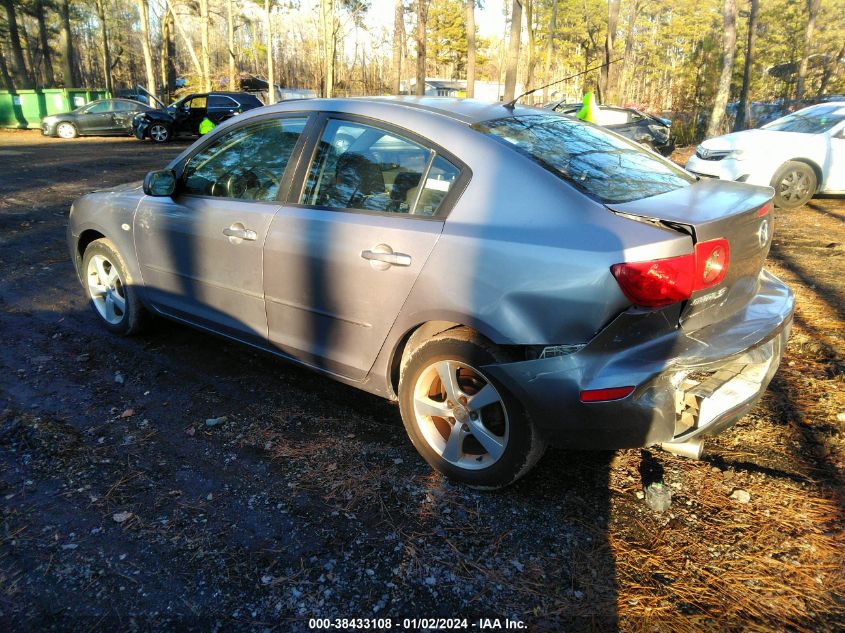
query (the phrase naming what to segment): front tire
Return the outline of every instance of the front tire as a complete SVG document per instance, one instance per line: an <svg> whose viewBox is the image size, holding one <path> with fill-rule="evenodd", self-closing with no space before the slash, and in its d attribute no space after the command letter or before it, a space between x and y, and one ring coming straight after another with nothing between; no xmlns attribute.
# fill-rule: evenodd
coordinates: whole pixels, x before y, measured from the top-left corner
<svg viewBox="0 0 845 633"><path fill-rule="evenodd" d="M59 123L56 127L56 133L60 138L67 139L72 139L78 137L78 132L74 124L70 122L64 121Z"/></svg>
<svg viewBox="0 0 845 633"><path fill-rule="evenodd" d="M83 283L92 308L102 325L111 332L124 336L134 335L142 330L148 321L148 313L140 301L124 261L115 247L109 240L103 238L91 242L85 250L82 261Z"/></svg>
<svg viewBox="0 0 845 633"><path fill-rule="evenodd" d="M414 446L431 467L453 480L476 488L495 489L509 485L529 471L544 453L545 444L514 397L479 369L486 365L508 361L502 349L486 342L468 328L456 328L442 333L406 353L400 373L399 400L403 423Z"/></svg>
<svg viewBox="0 0 845 633"><path fill-rule="evenodd" d="M807 203L816 192L817 184L816 172L807 164L796 161L788 161L777 171L771 182L771 186L775 189L774 203L777 207L788 209L797 208Z"/></svg>
<svg viewBox="0 0 845 633"><path fill-rule="evenodd" d="M160 123L154 123L150 128L148 133L151 140L157 143L164 143L169 141L171 137L171 132L168 126Z"/></svg>

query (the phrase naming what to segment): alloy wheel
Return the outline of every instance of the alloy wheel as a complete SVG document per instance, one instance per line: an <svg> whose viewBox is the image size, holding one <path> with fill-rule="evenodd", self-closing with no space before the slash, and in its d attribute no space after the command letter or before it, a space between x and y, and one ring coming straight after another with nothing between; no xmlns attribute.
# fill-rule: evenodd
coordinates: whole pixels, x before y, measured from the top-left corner
<svg viewBox="0 0 845 633"><path fill-rule="evenodd" d="M154 141L159 142L163 142L168 139L169 133L166 127L162 125L157 124L150 127L150 136Z"/></svg>
<svg viewBox="0 0 845 633"><path fill-rule="evenodd" d="M115 266L105 257L101 255L94 255L89 261L86 272L87 285L90 296L96 310L103 319L110 324L115 325L119 324L126 317L126 298L122 281Z"/></svg>
<svg viewBox="0 0 845 633"><path fill-rule="evenodd" d="M413 393L413 405L417 426L430 447L447 462L460 468L474 470L489 467L500 459L504 453L508 442L509 424L507 412L503 398L494 385L478 370L466 364L452 360L439 360L424 368L416 382Z"/></svg>
<svg viewBox="0 0 845 633"><path fill-rule="evenodd" d="M73 139L76 135L76 131L74 126L70 123L66 122L62 122L57 126L56 131L57 135L62 138L67 139Z"/></svg>

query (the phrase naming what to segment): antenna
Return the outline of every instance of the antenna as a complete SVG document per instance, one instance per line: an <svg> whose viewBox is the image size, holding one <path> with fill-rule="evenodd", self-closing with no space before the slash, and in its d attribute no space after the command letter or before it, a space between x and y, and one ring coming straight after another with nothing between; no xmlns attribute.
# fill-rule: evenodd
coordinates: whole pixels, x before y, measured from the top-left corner
<svg viewBox="0 0 845 633"><path fill-rule="evenodd" d="M512 110L517 102L522 98L539 90L564 82L582 75L605 67L622 60L624 58L618 58L602 64L592 67L569 76L562 79L557 80L550 83L533 88L519 95L504 105L504 107Z"/></svg>

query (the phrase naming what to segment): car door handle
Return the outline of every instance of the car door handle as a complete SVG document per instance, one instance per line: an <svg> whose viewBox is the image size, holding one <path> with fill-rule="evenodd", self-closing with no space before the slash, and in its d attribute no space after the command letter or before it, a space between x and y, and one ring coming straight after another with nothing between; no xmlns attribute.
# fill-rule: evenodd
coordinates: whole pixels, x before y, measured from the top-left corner
<svg viewBox="0 0 845 633"><path fill-rule="evenodd" d="M370 261L374 268L383 270L391 266L400 266L407 267L411 265L412 261L411 256L403 253L395 253L390 246L383 244L379 244L372 249L362 251L360 256L364 259Z"/></svg>
<svg viewBox="0 0 845 633"><path fill-rule="evenodd" d="M257 239L257 235L255 231L247 229L238 223L222 230L223 234L229 237L249 241L254 241Z"/></svg>

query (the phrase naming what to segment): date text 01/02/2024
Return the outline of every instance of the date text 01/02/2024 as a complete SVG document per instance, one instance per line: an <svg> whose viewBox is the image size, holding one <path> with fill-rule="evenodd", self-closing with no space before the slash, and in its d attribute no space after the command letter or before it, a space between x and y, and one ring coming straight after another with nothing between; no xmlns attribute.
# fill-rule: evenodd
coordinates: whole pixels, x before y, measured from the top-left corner
<svg viewBox="0 0 845 633"><path fill-rule="evenodd" d="M405 618L401 619L385 618L310 618L309 623L309 629L344 630L403 630L407 631L426 630L523 630L527 629L526 624L520 620L513 620L505 618L483 618L472 620L465 618Z"/></svg>

